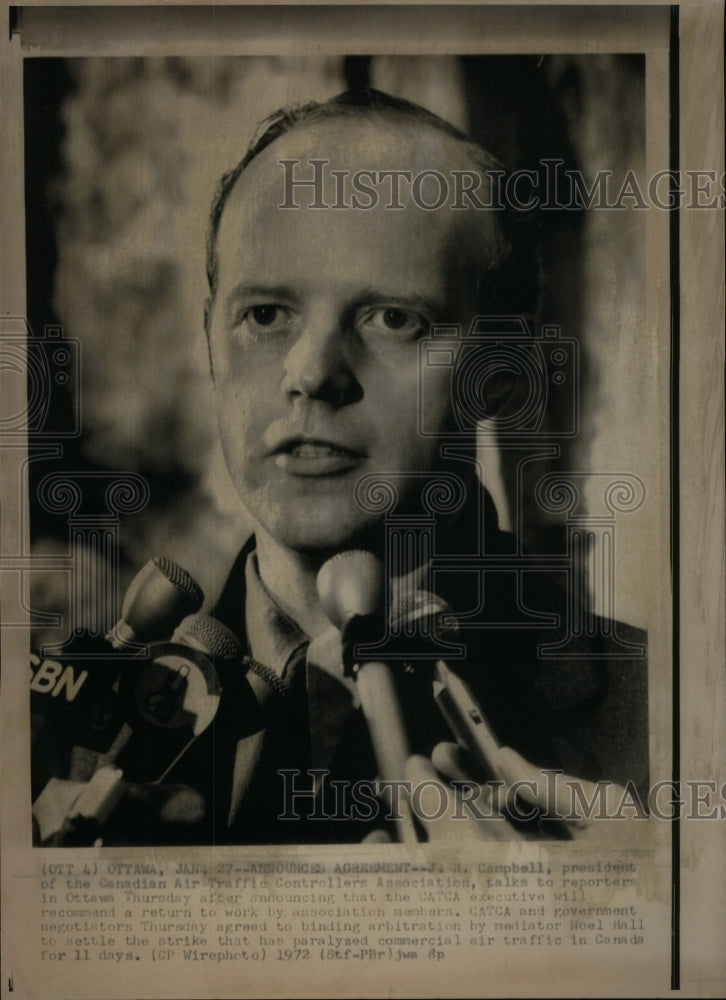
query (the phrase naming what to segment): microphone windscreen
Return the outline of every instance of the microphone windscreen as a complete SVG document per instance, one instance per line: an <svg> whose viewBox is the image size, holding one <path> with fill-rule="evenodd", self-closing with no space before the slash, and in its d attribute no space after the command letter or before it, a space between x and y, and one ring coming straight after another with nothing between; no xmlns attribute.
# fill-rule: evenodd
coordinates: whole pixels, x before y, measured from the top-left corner
<svg viewBox="0 0 726 1000"><path fill-rule="evenodd" d="M202 589L187 571L165 556L156 556L151 561L160 571L167 580L197 609L202 606L204 597Z"/></svg>
<svg viewBox="0 0 726 1000"><path fill-rule="evenodd" d="M196 648L214 658L242 662L244 655L244 649L234 633L220 621L208 615L202 614L194 614L183 619L172 635L172 642L176 642Z"/></svg>
<svg viewBox="0 0 726 1000"><path fill-rule="evenodd" d="M459 625L452 609L447 602L434 593L422 590L404 592L392 602L389 614L389 626L391 634L396 636L433 638L438 641L449 639L457 635L459 631Z"/></svg>

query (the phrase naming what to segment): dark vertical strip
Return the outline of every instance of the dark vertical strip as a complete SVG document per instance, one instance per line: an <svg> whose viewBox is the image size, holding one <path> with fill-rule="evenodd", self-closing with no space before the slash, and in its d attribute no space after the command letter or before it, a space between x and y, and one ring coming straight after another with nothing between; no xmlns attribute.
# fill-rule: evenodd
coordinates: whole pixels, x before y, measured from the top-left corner
<svg viewBox="0 0 726 1000"><path fill-rule="evenodd" d="M63 174L64 104L75 88L75 82L66 60L42 57L23 60L23 105L24 127L26 288L26 318L31 336L41 340L47 325L60 326L60 319L54 309L54 293L58 255L56 232L58 202L53 191ZM36 540L44 535L66 538L68 529L67 520L49 514L36 500L38 482L50 470L45 462L31 461L27 471L30 500L30 539ZM81 388L71 379L65 386L54 385L49 397L43 428L64 428L73 424L76 401ZM80 468L82 441L66 439L63 444L64 469ZM32 449L37 440L31 431L28 436L28 446Z"/></svg>
<svg viewBox="0 0 726 1000"><path fill-rule="evenodd" d="M347 88L351 90L364 90L370 87L370 68L372 60L372 56L347 56L344 61L344 74Z"/></svg>
<svg viewBox="0 0 726 1000"><path fill-rule="evenodd" d="M671 563L673 632L672 641L673 667L672 714L672 777L676 790L680 787L680 520L679 384L680 364L680 253L679 239L680 208L674 208L670 214L670 411L670 485ZM675 4L671 8L669 57L669 153L672 187L677 190L680 165L679 146L679 8ZM675 811L671 826L672 874L671 950L671 989L680 990L680 804ZM673 204L679 205L676 193Z"/></svg>
<svg viewBox="0 0 726 1000"><path fill-rule="evenodd" d="M26 225L27 316L33 336L42 337L45 325L59 323L53 309L55 271L57 262L56 225L56 206L51 191L63 171L62 143L64 138L63 105L75 86L65 60L53 58L24 59L23 71Z"/></svg>

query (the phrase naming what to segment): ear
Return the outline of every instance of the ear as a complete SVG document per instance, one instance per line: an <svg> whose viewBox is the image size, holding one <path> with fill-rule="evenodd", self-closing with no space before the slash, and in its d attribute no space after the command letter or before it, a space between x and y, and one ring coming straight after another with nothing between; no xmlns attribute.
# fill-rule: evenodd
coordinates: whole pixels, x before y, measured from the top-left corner
<svg viewBox="0 0 726 1000"><path fill-rule="evenodd" d="M210 375L214 385L215 383L215 376L212 358L210 334L213 303L210 297L207 297L204 302L204 327L207 344Z"/></svg>
<svg viewBox="0 0 726 1000"><path fill-rule="evenodd" d="M516 384L516 377L513 372L502 371L491 374L487 377L482 388L482 395L486 410L486 416L490 418L496 416L510 397Z"/></svg>

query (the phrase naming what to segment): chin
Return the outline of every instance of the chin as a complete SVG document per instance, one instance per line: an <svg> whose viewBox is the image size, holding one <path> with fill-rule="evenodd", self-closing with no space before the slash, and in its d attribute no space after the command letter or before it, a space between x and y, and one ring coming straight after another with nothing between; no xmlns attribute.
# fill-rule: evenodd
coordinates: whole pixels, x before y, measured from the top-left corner
<svg viewBox="0 0 726 1000"><path fill-rule="evenodd" d="M380 548L383 536L383 526L379 519L368 521L360 521L360 511L356 511L358 516L354 520L335 513L319 509L304 519L298 514L276 523L265 524L266 531L280 544L289 549L311 557L324 559L338 552L354 548L363 548L376 550Z"/></svg>

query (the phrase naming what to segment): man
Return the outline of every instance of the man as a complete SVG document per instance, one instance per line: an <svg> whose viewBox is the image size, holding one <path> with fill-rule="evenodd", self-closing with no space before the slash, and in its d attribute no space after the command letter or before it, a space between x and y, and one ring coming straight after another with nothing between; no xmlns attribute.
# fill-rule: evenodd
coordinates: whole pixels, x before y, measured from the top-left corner
<svg viewBox="0 0 726 1000"><path fill-rule="evenodd" d="M353 682L343 676L339 652L325 654L331 624L316 590L317 573L330 555L355 548L375 552L386 561L386 530L382 514L361 502L359 487L370 476L395 487L394 518L421 513L422 476L454 474L467 486L464 508L439 519L438 548L465 552L473 524L483 524L488 551L508 552L508 541L498 532L476 482L474 455L446 452L448 439L460 441L450 367L420 369L420 343L438 323L466 331L479 314L525 313L531 307L532 264L516 252L501 213L480 209L492 200L493 159L445 123L408 103L367 91L274 117L238 168L225 178L212 212L206 326L222 444L231 479L255 524L254 538L241 554L216 612L243 639L251 656L287 686L293 710L237 745L228 823L244 839L344 839L361 834L344 830L346 812L305 797L309 768L348 781L377 772L356 702ZM531 634L501 627L509 595L487 596L493 630L467 632L470 653L464 672L496 721L499 739L530 754L536 764L555 767L563 760L588 778L643 778L632 767L645 746L644 676L632 666L569 669L569 681L588 690L584 697L555 695L560 679L542 683ZM590 746L562 752L567 733L578 731L578 711L599 702L600 723L613 730L608 713L625 711L626 741L603 766L592 763ZM413 749L430 754L432 734L447 735L427 682L400 690ZM512 383L499 371L481 387L489 414L501 405ZM457 573L438 581L455 607L472 607L471 595L457 593ZM425 384L427 436L420 433L421 378ZM483 181L474 198L461 195L474 173ZM410 564L405 568L426 584L426 566ZM286 822L278 817L302 815L306 807L314 819ZM620 691L603 693L616 675Z"/></svg>
<svg viewBox="0 0 726 1000"><path fill-rule="evenodd" d="M506 785L536 776L540 768L563 768L583 779L644 780L647 739L644 666L627 660L610 663L595 640L565 665L538 657L543 634L518 627L512 611L521 603L562 623L567 598L533 572L517 592L518 575L451 572L431 575L431 547L413 545L402 565L392 565L391 524L407 522L432 531L426 488L434 479L461 491L456 504L434 515L436 553L514 558L510 538L498 530L494 508L476 479L475 424L463 430L451 365L421 366L421 342L441 325L456 330L462 345L475 317L525 315L531 311L535 272L505 212L493 210L496 161L454 128L420 108L371 90L272 116L240 165L224 177L213 209L208 254L209 293L205 321L222 447L232 481L255 527L234 568L214 614L238 635L249 660L246 678L240 664L219 664L222 698L216 721L185 755L168 779L198 792L164 814L186 821L183 837L200 842L342 841L397 834L389 821L398 806L370 783L381 770L351 677L343 669L340 641L317 591L318 572L331 556L354 549L376 554L399 589L432 590L469 621L460 631L466 655L454 664L473 692L503 750L491 762L494 775L472 762L461 749L435 747L453 736L433 699L431 664L396 680L406 743L414 755L399 779L467 779L496 777ZM475 390L487 416L504 404L513 382L504 365L490 373ZM502 836L504 819L473 819L470 807L467 822L445 824L450 830L474 826L478 835ZM392 499L385 511L365 494L378 486ZM415 835L436 835L426 809ZM149 803L147 793L133 788L130 799ZM546 807L536 793L523 798Z"/></svg>

